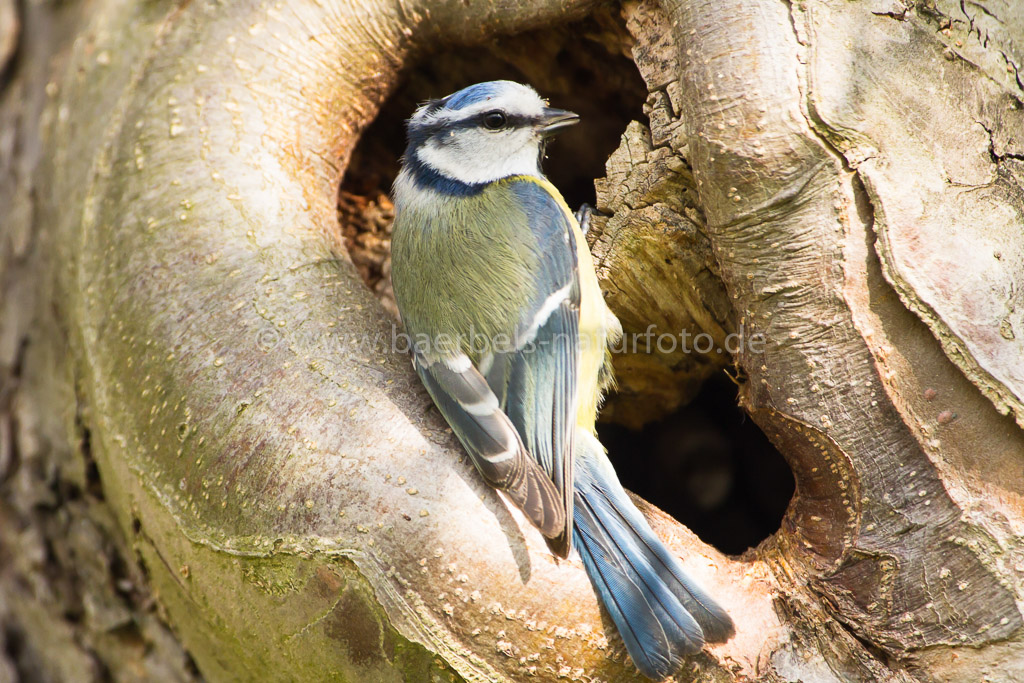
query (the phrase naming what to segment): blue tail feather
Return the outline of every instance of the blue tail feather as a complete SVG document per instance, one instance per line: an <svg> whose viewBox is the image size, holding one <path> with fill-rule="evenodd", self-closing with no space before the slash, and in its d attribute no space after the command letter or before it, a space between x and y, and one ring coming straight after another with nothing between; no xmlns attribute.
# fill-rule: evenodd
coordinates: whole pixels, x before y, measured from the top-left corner
<svg viewBox="0 0 1024 683"><path fill-rule="evenodd" d="M619 501L613 496L607 496L608 501L622 521L643 545L647 559L660 579L674 595L688 614L699 624L705 642L724 642L734 635L733 623L726 611L692 581L682 570L678 562L652 530L624 492Z"/></svg>
<svg viewBox="0 0 1024 683"><path fill-rule="evenodd" d="M613 620L635 665L647 677L660 680L676 672L682 664L682 657L700 651L704 643L724 641L733 634L733 624L726 612L692 582L684 573L676 560L658 538L622 489L598 442L592 438L578 438L574 520L574 542L600 600Z"/></svg>
<svg viewBox="0 0 1024 683"><path fill-rule="evenodd" d="M585 567L601 601L615 624L635 665L645 676L660 680L672 674L681 665L679 643L686 643L688 652L698 651L702 643L700 628L691 618L691 632L688 637L677 623L689 616L682 612L683 619L675 619L664 603L667 591L657 578L652 575L649 568L631 563L614 540L610 539L588 506L578 499L575 514L576 533L574 538Z"/></svg>

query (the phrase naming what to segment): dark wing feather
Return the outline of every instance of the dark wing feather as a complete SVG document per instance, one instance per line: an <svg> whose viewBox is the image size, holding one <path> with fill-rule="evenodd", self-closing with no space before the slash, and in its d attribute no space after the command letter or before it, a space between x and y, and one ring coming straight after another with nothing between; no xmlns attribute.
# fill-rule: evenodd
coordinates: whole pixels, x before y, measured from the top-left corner
<svg viewBox="0 0 1024 683"><path fill-rule="evenodd" d="M414 359L416 369L433 400L463 445L477 469L490 485L505 492L547 538L558 538L564 533L566 512L560 494L547 474L528 454L514 426L500 408L498 400L478 370L464 356L466 369L456 368L442 361L431 362L416 352Z"/></svg>

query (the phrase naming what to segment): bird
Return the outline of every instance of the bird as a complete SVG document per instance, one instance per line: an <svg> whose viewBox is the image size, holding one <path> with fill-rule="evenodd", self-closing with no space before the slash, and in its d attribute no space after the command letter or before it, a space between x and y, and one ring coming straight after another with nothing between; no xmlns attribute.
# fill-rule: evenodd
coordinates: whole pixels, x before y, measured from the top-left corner
<svg viewBox="0 0 1024 683"><path fill-rule="evenodd" d="M544 536L551 553L563 559L576 550L595 590L641 674L658 681L673 674L707 642L726 642L736 631L728 613L684 573L677 558L666 548L624 491L596 433L595 421L604 393L614 385L609 346L621 336L621 325L604 300L584 232L589 214L575 215L540 168L551 137L580 121L576 113L551 107L531 86L500 80L478 83L419 106L406 123L407 144L393 188L392 280L395 299L410 342L413 365L425 388L485 481L507 497Z"/></svg>

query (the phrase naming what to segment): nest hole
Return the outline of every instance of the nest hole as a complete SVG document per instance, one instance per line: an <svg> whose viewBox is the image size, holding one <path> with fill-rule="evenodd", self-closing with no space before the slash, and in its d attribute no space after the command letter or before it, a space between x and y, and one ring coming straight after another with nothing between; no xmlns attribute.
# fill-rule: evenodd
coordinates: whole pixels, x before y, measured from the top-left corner
<svg viewBox="0 0 1024 683"><path fill-rule="evenodd" d="M667 417L635 430L609 423L599 423L598 432L624 487L654 504L687 526L705 542L728 554L739 554L765 540L779 529L795 488L793 474L785 460L759 428L736 403L736 386L723 374L707 380L694 400Z"/></svg>
<svg viewBox="0 0 1024 683"><path fill-rule="evenodd" d="M477 82L506 78L531 85L554 106L576 111L582 122L560 135L549 148L543 169L571 207L595 203L594 180L605 175L605 161L619 145L622 133L632 119L648 123L642 109L649 93L629 53L633 40L616 11L605 7L579 22L532 31L472 47L453 47L424 57L406 71L400 84L354 149L338 193L339 223L348 253L365 281L395 318L399 317L390 287L390 233L394 210L389 195L406 144L404 122L422 101L440 97ZM758 544L778 529L794 489L792 473L780 454L735 403L735 387L724 376L708 381L695 400L666 417L636 430L603 422L598 429L624 486L682 521L704 541L731 555Z"/></svg>

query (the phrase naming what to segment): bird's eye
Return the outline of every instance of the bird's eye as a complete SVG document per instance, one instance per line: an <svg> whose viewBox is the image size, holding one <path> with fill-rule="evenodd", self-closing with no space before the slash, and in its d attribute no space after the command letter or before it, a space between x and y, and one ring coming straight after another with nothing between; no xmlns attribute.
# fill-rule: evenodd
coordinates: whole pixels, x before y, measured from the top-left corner
<svg viewBox="0 0 1024 683"><path fill-rule="evenodd" d="M495 110L487 113L484 115L483 122L485 127L491 130L497 130L503 128L507 122L507 118L503 112Z"/></svg>

